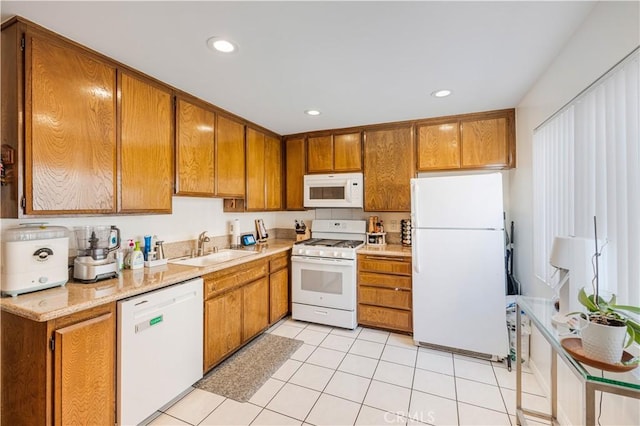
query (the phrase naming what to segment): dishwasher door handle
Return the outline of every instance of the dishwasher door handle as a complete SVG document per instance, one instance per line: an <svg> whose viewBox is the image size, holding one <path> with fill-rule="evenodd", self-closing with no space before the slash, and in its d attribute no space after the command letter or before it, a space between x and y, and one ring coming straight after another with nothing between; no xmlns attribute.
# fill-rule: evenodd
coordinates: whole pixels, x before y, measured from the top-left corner
<svg viewBox="0 0 640 426"><path fill-rule="evenodd" d="M133 316L135 320L136 319L158 312L167 308L168 307L190 300L197 296L195 292L190 292L183 294L161 302L154 305L144 305L149 301L142 301L136 304L136 308L142 306L142 309L135 311Z"/></svg>

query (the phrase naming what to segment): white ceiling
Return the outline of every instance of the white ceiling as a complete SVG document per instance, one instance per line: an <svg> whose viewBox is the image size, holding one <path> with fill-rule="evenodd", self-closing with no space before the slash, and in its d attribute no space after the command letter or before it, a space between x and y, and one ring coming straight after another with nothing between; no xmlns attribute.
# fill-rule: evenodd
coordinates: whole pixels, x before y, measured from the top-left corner
<svg viewBox="0 0 640 426"><path fill-rule="evenodd" d="M19 15L196 96L283 135L307 131L515 107L562 48L593 7L593 2L572 1L510 2L223 2L150 2L63 2L1 1L0 8L2 20ZM227 36L239 44L239 52L228 56L212 53L205 44L210 36ZM443 99L432 98L429 93L442 88L453 89L453 95ZM311 108L322 110L322 116L307 117L302 111Z"/></svg>

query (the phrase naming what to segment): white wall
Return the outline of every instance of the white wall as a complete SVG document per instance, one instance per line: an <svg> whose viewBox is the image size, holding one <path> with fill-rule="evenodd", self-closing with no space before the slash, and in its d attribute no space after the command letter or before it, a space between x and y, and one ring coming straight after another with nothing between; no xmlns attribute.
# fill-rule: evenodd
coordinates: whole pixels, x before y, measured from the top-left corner
<svg viewBox="0 0 640 426"><path fill-rule="evenodd" d="M63 226L71 229L75 226L90 225L117 225L120 229L123 242L129 239L143 241L143 235L157 235L160 240L172 242L194 239L205 230L212 236L230 235L230 223L239 218L242 233L255 232L255 219L262 218L267 229L280 228L294 229L295 219L303 219L309 226L314 219L366 219L371 215L377 215L382 219L387 227L386 232L399 232L400 220L409 218L409 213L383 213L365 212L361 209L320 209L301 211L227 213L223 212L223 199L189 197L181 197L173 196L173 214L152 215L79 217L53 217L37 219L1 219L0 230L17 226L23 223L45 222L50 225ZM391 221L396 221L397 229L390 229ZM70 241L71 248L75 247L75 242Z"/></svg>
<svg viewBox="0 0 640 426"><path fill-rule="evenodd" d="M309 221L315 218L315 211L279 212L223 213L223 199L217 199L190 197L173 197L173 214L134 216L114 216L29 219L25 220L15 219L2 219L2 229L23 223L40 222L47 222L51 225L58 225L70 228L81 225L115 225L120 228L123 241L128 239L141 240L144 235L157 235L159 239L169 242L179 241L197 238L199 233L206 230L211 236L217 236L230 234L230 223L237 217L240 221L241 232L255 232L254 219L262 218L267 228L287 228L294 229L294 219L301 219Z"/></svg>
<svg viewBox="0 0 640 426"><path fill-rule="evenodd" d="M532 138L534 129L608 70L640 44L640 2L599 2L592 12L546 71L519 104L516 111L517 153L517 168L511 171L511 215L516 224L515 255L515 274L522 284L524 293L531 296L550 297L551 293L547 286L534 277L533 260ZM572 424L582 424L580 408L584 402L576 396L580 395L577 379L561 365L559 376L559 400L562 412ZM604 400L602 424L636 424L640 415L640 403L635 400L607 396ZM531 347L531 358L534 364L546 377L549 367L549 347L540 335L534 334Z"/></svg>

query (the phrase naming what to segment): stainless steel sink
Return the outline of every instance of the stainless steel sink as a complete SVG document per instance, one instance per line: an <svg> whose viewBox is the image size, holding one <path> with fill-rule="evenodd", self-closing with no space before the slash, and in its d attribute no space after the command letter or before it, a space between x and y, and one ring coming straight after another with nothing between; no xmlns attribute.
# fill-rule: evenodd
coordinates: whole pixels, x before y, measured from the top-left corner
<svg viewBox="0 0 640 426"><path fill-rule="evenodd" d="M211 266L237 259L257 254L257 252L246 251L226 249L222 249L217 252L202 256L190 258L179 258L168 261L169 263L183 265L201 267Z"/></svg>

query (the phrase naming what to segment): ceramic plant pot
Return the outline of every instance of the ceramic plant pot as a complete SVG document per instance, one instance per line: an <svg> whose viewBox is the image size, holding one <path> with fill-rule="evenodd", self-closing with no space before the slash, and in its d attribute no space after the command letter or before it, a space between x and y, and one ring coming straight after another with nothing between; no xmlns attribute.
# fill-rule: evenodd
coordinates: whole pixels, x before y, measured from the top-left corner
<svg viewBox="0 0 640 426"><path fill-rule="evenodd" d="M619 325L605 325L590 321L585 320L582 325L580 333L582 338L582 343L584 354L588 357L595 360L610 364L615 364L620 362L622 358L624 342L627 331L626 326L622 323Z"/></svg>

